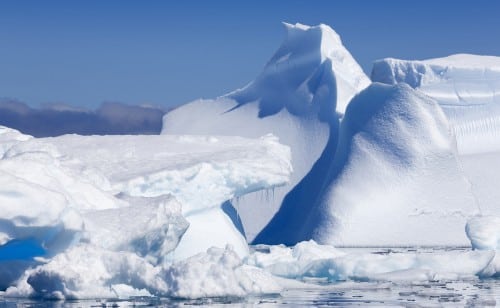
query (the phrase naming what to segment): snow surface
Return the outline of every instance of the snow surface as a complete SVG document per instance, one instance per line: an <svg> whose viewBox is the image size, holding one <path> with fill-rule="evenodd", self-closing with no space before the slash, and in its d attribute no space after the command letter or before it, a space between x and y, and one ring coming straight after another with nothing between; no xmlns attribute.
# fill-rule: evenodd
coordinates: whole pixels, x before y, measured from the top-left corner
<svg viewBox="0 0 500 308"><path fill-rule="evenodd" d="M287 242L303 237L314 239L321 243L345 246L444 245L469 245L463 230L467 218L478 213L480 209L475 202L456 155L456 149L453 135L444 115L435 101L403 84L393 86L374 83L352 100L341 123L339 143L335 155L331 157L333 164L324 183L320 196L299 212L295 209L282 208L266 228L268 237L279 235Z"/></svg>
<svg viewBox="0 0 500 308"><path fill-rule="evenodd" d="M497 201L500 197L500 193L496 186L498 179L498 168L500 161L500 57L459 54L443 58L418 61L391 59L383 59L375 63L372 72L372 80L385 83L392 84L403 82L433 98L438 102L455 134L461 167L467 179L470 183L471 191L481 209L481 215L500 215L500 209Z"/></svg>
<svg viewBox="0 0 500 308"><path fill-rule="evenodd" d="M401 60L389 58L374 62L371 79L375 82L381 82L389 84L404 82L434 98L440 103L455 131L457 138L459 151L464 154L477 153L500 150L500 57L472 55L466 54L456 54L449 57L419 61Z"/></svg>
<svg viewBox="0 0 500 308"><path fill-rule="evenodd" d="M254 240L280 207L304 207L311 197L318 194L322 185L321 180L330 163L330 157L335 150L338 134L339 114L343 114L350 99L370 83L363 71L343 45L338 35L330 27L323 25L312 27L299 24L293 25L285 24L287 34L285 40L257 78L244 88L233 92L214 100L199 100L182 106L165 115L162 134L192 134L237 135L254 138L270 133L278 136L281 143L291 147L294 171L289 184L273 192L270 198L263 197L261 193L247 195L235 201L233 205L238 208L248 241Z"/></svg>
<svg viewBox="0 0 500 308"><path fill-rule="evenodd" d="M430 253L420 252L391 252L382 254L359 251L352 251L335 248L327 245L319 245L313 241L298 243L295 247L275 246L270 246L268 252L256 251L248 257L248 264L262 268L275 275L286 278L301 279L314 278L329 281L342 281L346 280L365 281L386 281L397 282L470 279L477 276L490 277L498 274L498 267L496 272L491 271L487 272L492 266L499 266L495 258L495 251L451 251Z"/></svg>
<svg viewBox="0 0 500 308"><path fill-rule="evenodd" d="M223 260L234 255L240 263L216 264L222 268L207 276L207 281L219 278L220 271L235 272L235 291L227 290L229 294L240 295L255 292L274 292L276 283L267 283L261 270L249 268L237 269L249 250L244 236L237 227L237 212L223 205L230 199L261 189L269 189L286 183L291 172L290 151L270 135L257 139L247 139L238 137L174 136L84 136L71 135L54 138L31 138L12 130L4 129L4 152L0 164L0 240L0 288L4 289L11 286L7 294L25 296L31 295L55 298L109 297L152 294L179 296L198 294L219 295L222 289L215 290L210 282L204 283L193 294L192 283L181 287L185 272L190 270L192 263L182 267L182 260L208 250L207 268L212 269L210 258L218 258L215 248L230 245L226 253L218 253ZM181 274L175 274L176 266L181 267ZM194 273L205 270L194 267Z"/></svg>
<svg viewBox="0 0 500 308"><path fill-rule="evenodd" d="M473 248L481 250L500 250L500 217L492 216L477 216L468 220L466 227L466 232L471 242Z"/></svg>

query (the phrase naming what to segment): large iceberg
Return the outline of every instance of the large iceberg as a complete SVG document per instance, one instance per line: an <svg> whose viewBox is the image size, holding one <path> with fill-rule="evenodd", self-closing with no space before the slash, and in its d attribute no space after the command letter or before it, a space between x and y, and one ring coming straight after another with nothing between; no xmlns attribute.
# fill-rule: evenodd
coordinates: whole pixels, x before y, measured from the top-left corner
<svg viewBox="0 0 500 308"><path fill-rule="evenodd" d="M49 298L127 298L131 296L164 296L182 298L245 296L252 294L274 294L290 288L343 288L338 284L326 286L309 282L368 281L410 282L498 277L500 272L498 205L500 194L496 188L498 158L496 76L496 58L461 56L415 64L394 59L377 62L372 77L384 83L371 83L332 29L324 25L313 27L285 24L288 36L260 75L244 88L213 100L196 101L175 109L163 118L163 136L67 136L37 139L0 126L0 296L31 296ZM475 249L461 248L410 251L392 246L427 245L469 246ZM370 250L367 246L391 246L387 251ZM291 245L260 245L249 247L247 242ZM482 72L476 68L489 64ZM356 249L340 246L365 246Z"/></svg>
<svg viewBox="0 0 500 308"><path fill-rule="evenodd" d="M496 202L500 197L500 191L496 187L500 162L500 57L463 54L458 54L447 57L420 61L413 60L383 59L374 63L371 77L374 82L380 82L390 84L405 83L435 99L443 111L456 137L459 159L465 174L472 188L472 192L480 205L483 215L500 215L500 210Z"/></svg>
<svg viewBox="0 0 500 308"><path fill-rule="evenodd" d="M210 247L229 247L227 254L237 256L234 266L221 265L224 270L233 271L249 252L244 236L238 227L239 219L236 211L225 203L229 200L257 190L267 189L286 184L291 173L290 150L270 135L257 139L247 139L238 137L176 136L84 136L70 135L54 138L31 138L15 131L3 128L4 147L0 164L0 210L0 288L12 287L6 293L12 295L35 295L54 298L108 297L151 294L181 296L189 291L175 290L185 276L174 274L181 261L200 253L209 255L204 258L210 268L210 256L218 253ZM237 294L257 292L258 283L252 279L262 270L244 268L235 279L244 279L247 286L236 290ZM216 291L209 289L203 291L207 296ZM250 277L244 278L245 271L253 273ZM207 279L214 278L207 273Z"/></svg>
<svg viewBox="0 0 500 308"><path fill-rule="evenodd" d="M496 110L495 78L499 61L494 57L459 56L415 63L391 59L379 61L374 65L372 79L391 85L370 84L335 32L325 25L313 27L286 24L287 37L260 75L246 87L214 100L205 100L188 103L165 115L162 133L241 135L251 137L271 133L280 137L280 141L291 147L295 170L288 185L275 191L270 199L263 202L260 195L251 194L233 202L239 211L248 241L254 243L293 245L301 241L314 239L322 243L341 245L469 245L463 230L467 219L477 214L490 215L499 212L495 202L500 196L494 185L497 174L490 166L498 164L498 155L490 154L500 138L487 142L491 136L496 136L495 120L484 119L481 111ZM482 92L484 80L491 91ZM429 230L433 230L433 237L422 236ZM482 156L480 160L471 157L471 153ZM478 136L490 136L477 141ZM472 124L477 120L484 124Z"/></svg>
<svg viewBox="0 0 500 308"><path fill-rule="evenodd" d="M468 245L468 240L463 231L468 217L479 213L480 209L475 202L458 160L454 137L446 119L437 103L423 94L404 84L392 86L374 83L355 97L350 103L340 126L340 137L335 156L331 156L332 164L320 195L310 202L307 208L299 212L282 207L264 231L270 237L278 235L290 241L302 237L309 237L321 243L348 246L441 245Z"/></svg>
<svg viewBox="0 0 500 308"><path fill-rule="evenodd" d="M456 54L448 57L418 61L402 60L389 58L380 60L374 63L371 77L374 82L393 84L403 82L423 92L437 100L446 114L457 136L457 141L460 152L466 154L496 150L500 150L500 57L463 54Z"/></svg>
<svg viewBox="0 0 500 308"><path fill-rule="evenodd" d="M293 25L285 24L287 34L285 40L257 78L247 86L214 100L201 100L186 104L168 113L164 118L162 134L197 134L238 135L246 137L257 137L270 133L279 137L280 142L291 147L294 171L288 185L275 190L270 198L263 198L261 193L247 195L233 203L239 210L247 238L250 242L255 239L280 207L304 208L320 190L337 144L339 117L343 114L350 99L369 84L369 80L360 67L343 45L337 33L325 25L311 27L299 24ZM285 239L278 238L275 243L282 243ZM256 242L269 240L261 238ZM294 242L308 238L301 238Z"/></svg>

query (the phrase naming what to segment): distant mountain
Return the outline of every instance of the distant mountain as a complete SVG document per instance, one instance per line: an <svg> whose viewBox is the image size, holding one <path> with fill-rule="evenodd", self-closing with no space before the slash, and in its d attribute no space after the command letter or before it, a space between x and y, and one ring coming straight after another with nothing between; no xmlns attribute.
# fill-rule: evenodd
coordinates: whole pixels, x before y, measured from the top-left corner
<svg viewBox="0 0 500 308"><path fill-rule="evenodd" d="M95 135L138 134L157 134L161 131L162 121L162 117L166 112L162 109L154 107L133 106L120 103L104 103L95 111L75 108L64 104L53 104L47 105L40 109L32 108L24 103L13 100L5 100L0 100L0 125L16 129L23 133L38 137L48 137L66 134Z"/></svg>

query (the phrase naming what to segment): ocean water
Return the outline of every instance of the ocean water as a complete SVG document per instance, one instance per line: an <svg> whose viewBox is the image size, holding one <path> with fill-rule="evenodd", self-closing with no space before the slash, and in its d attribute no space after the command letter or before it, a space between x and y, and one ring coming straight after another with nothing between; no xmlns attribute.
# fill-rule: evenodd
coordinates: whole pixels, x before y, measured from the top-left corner
<svg viewBox="0 0 500 308"><path fill-rule="evenodd" d="M140 297L123 300L105 300L101 299L66 301L53 301L30 299L24 299L0 298L0 307L189 307L193 306L200 307L331 307L338 307L353 306L360 307L491 307L500 306L500 277L495 279L444 280L421 282L383 282L349 281L330 283L319 281L307 281L317 284L319 288L286 290L280 294L239 298L207 298L192 300L150 297ZM439 253L445 250L466 250L471 248L387 248L383 249L357 248L355 250L361 250L379 254L403 252L432 253Z"/></svg>

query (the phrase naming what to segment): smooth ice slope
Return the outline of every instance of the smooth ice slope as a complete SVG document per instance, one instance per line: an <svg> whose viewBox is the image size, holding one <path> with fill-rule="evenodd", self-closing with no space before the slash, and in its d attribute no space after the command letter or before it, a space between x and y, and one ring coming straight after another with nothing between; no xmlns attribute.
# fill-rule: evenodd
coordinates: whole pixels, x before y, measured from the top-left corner
<svg viewBox="0 0 500 308"><path fill-rule="evenodd" d="M416 61L389 59L384 59L376 62L373 67L372 80L392 84L404 82L430 96L436 100L444 112L456 136L458 151L460 155L459 159L467 178L470 182L472 190L482 210L482 215L500 215L500 208L497 201L500 197L500 191L497 187L500 162L500 57L459 54L444 58Z"/></svg>
<svg viewBox="0 0 500 308"><path fill-rule="evenodd" d="M455 142L446 118L435 101L403 84L392 86L374 83L351 101L341 124L339 144L326 183L319 202L300 212L288 211L282 208L266 229L268 236L278 233L290 240L306 236L326 244L356 246L433 245L469 245L463 230L467 217L479 212L457 160Z"/></svg>
<svg viewBox="0 0 500 308"><path fill-rule="evenodd" d="M259 193L245 196L233 204L239 209L248 240L253 240L269 221L280 207L305 207L312 197L317 194L322 185L321 180L330 163L329 158L335 150L338 133L338 114L342 114L350 99L369 84L369 80L356 62L342 44L340 38L332 29L325 25L310 27L299 24L293 25L285 24L287 32L285 40L257 78L244 88L214 100L200 100L182 106L165 115L162 134L195 134L238 135L248 137L257 137L270 133L279 137L280 142L291 147L293 160L294 172L288 185L273 192L271 197L266 199Z"/></svg>
<svg viewBox="0 0 500 308"><path fill-rule="evenodd" d="M419 61L402 60L389 58L377 61L374 64L371 77L372 81L393 84L403 82L408 84L413 88L418 89L437 100L445 112L457 136L459 152L465 154L500 150L500 57L463 54L456 54L449 57Z"/></svg>
<svg viewBox="0 0 500 308"><path fill-rule="evenodd" d="M473 248L481 250L500 250L500 217L492 216L477 216L470 219L467 223L466 228L466 232L471 242Z"/></svg>

